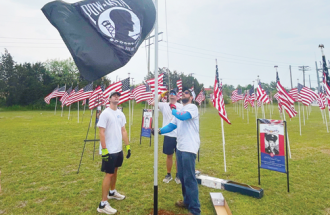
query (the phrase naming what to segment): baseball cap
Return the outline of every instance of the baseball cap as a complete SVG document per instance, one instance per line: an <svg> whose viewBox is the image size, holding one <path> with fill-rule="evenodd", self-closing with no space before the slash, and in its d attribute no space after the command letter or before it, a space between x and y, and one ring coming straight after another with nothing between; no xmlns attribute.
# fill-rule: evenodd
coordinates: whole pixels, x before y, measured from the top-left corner
<svg viewBox="0 0 330 215"><path fill-rule="evenodd" d="M170 90L170 94L173 93L176 95L177 95L177 93L175 89L171 89L173 90Z"/></svg>
<svg viewBox="0 0 330 215"><path fill-rule="evenodd" d="M122 96L121 95L119 92L115 91L111 91L109 95L109 97L110 99L112 95L117 94L118 96Z"/></svg>
<svg viewBox="0 0 330 215"><path fill-rule="evenodd" d="M195 100L195 96L196 96L193 90L188 88L183 88L183 91L181 92L189 91L190 95L193 96L193 102Z"/></svg>

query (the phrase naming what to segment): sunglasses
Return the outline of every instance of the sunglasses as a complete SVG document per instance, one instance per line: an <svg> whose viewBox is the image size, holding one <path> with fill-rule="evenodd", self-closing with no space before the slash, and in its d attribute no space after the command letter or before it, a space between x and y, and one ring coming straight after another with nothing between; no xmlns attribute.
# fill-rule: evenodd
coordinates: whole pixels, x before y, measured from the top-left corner
<svg viewBox="0 0 330 215"><path fill-rule="evenodd" d="M192 94L188 91L184 91L185 94Z"/></svg>
<svg viewBox="0 0 330 215"><path fill-rule="evenodd" d="M170 93L170 95L177 95L174 93Z"/></svg>

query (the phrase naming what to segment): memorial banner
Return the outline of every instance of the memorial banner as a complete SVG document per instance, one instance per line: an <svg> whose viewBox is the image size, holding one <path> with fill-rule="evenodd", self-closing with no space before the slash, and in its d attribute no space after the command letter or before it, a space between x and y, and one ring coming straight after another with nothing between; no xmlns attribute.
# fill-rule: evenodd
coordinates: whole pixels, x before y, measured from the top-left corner
<svg viewBox="0 0 330 215"><path fill-rule="evenodd" d="M151 109L145 109L143 110L142 125L141 132L141 136L151 138L151 132L153 116L153 110Z"/></svg>
<svg viewBox="0 0 330 215"><path fill-rule="evenodd" d="M284 133L285 135L284 129L284 125L283 121L275 120L260 119L260 141L261 163L261 168L286 173L285 160Z"/></svg>

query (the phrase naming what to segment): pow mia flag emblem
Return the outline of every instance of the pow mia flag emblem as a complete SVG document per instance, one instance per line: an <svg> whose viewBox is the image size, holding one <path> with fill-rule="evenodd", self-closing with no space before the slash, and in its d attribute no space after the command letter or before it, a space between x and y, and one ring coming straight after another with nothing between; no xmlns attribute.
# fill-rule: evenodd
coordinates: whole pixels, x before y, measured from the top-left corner
<svg viewBox="0 0 330 215"><path fill-rule="evenodd" d="M139 46L152 30L155 22L156 11L152 0L85 0L73 4L69 4L62 1L55 1L47 4L41 9L48 19L60 33L72 56L82 76L89 81L97 80L107 74L112 72L126 64L136 52Z"/></svg>

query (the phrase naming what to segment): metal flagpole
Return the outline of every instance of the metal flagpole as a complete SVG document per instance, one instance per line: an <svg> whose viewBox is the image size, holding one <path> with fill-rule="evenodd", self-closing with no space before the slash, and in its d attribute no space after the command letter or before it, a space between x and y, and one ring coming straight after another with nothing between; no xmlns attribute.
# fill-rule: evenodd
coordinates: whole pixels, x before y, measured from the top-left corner
<svg viewBox="0 0 330 215"><path fill-rule="evenodd" d="M68 120L70 119L70 115L71 105L69 107Z"/></svg>
<svg viewBox="0 0 330 215"><path fill-rule="evenodd" d="M225 148L225 142L224 129L223 120L221 117L221 122L222 132L223 146L224 161L224 167L226 173L226 163Z"/></svg>
<svg viewBox="0 0 330 215"><path fill-rule="evenodd" d="M308 119L309 111L308 110L308 106L305 106L306 110L306 111L307 121Z"/></svg>
<svg viewBox="0 0 330 215"><path fill-rule="evenodd" d="M131 100L129 100L129 142L131 139ZM128 73L128 77L130 81L130 73Z"/></svg>
<svg viewBox="0 0 330 215"><path fill-rule="evenodd" d="M242 104L242 118L244 121L244 99L243 97Z"/></svg>
<svg viewBox="0 0 330 215"><path fill-rule="evenodd" d="M302 107L303 111L303 120L305 126L305 119L304 106Z"/></svg>
<svg viewBox="0 0 330 215"><path fill-rule="evenodd" d="M288 147L290 159L291 159L291 153L289 141L288 129L286 129L287 133L287 137ZM286 121L285 114L283 106L282 107L284 121Z"/></svg>
<svg viewBox="0 0 330 215"><path fill-rule="evenodd" d="M327 133L329 133L327 119L326 114L324 111L325 116L325 120L327 129ZM325 109L323 110L325 111Z"/></svg>
<svg viewBox="0 0 330 215"><path fill-rule="evenodd" d="M78 108L78 124L79 122L79 101L77 102ZM78 87L79 84L79 80L78 78L77 85ZM78 90L79 92L79 87Z"/></svg>
<svg viewBox="0 0 330 215"><path fill-rule="evenodd" d="M300 104L298 101L299 113L299 123L300 133L300 137L302 135L301 132L301 122L300 109Z"/></svg>
<svg viewBox="0 0 330 215"><path fill-rule="evenodd" d="M154 215L158 215L158 131L158 81L158 0L155 0L156 15L155 28L155 68L154 72L155 82L154 113L155 113L154 128L156 132L154 132Z"/></svg>

